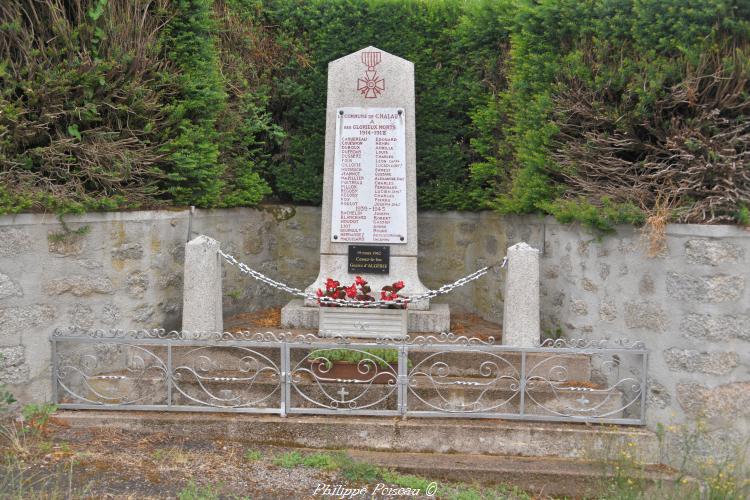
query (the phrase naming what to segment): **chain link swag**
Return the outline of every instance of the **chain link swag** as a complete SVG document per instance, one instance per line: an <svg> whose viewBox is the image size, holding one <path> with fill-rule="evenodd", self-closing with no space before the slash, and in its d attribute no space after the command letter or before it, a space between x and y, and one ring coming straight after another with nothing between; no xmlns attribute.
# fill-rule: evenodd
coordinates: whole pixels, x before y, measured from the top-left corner
<svg viewBox="0 0 750 500"><path fill-rule="evenodd" d="M251 268L231 255L219 250L218 252L226 262L236 267L243 273L274 288L281 290L293 295L320 302L322 304L338 304L351 307L374 308L372 307L399 305L431 299L438 296L448 294L456 288L463 286L483 276L491 269L497 267L505 267L507 257L501 263L483 267L449 284L444 285L437 289L420 294L410 296L387 301L381 300L366 301L339 299L328 297L319 297L313 293L307 292L274 280L263 274Z"/></svg>

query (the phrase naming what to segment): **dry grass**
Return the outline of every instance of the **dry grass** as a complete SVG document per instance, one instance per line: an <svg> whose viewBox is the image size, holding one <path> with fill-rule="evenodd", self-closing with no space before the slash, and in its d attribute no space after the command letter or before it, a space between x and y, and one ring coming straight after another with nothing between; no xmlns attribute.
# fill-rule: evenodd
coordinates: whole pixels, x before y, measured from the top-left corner
<svg viewBox="0 0 750 500"><path fill-rule="evenodd" d="M249 330L264 328L279 328L281 321L281 308L277 307L254 312L243 313L233 316L227 320L228 327L227 330L234 333Z"/></svg>
<svg viewBox="0 0 750 500"><path fill-rule="evenodd" d="M750 81L749 47L730 45L703 54L698 62L684 60L685 74L682 80L663 90L663 95L655 101L647 117L635 123L629 123L631 111L629 102L611 101L618 89L592 85L574 78L565 80L560 93L555 98L555 120L560 132L554 139L552 157L561 170L553 174L557 180L568 186L567 197L582 197L596 204L605 197L614 202L630 202L650 215L650 253L657 253L662 248L661 233L666 218L685 223L724 223L736 221L738 209L750 201L750 149L746 148L750 137L750 125L746 118L750 110L750 102L745 95ZM599 64L593 54L589 54L592 66ZM681 209L667 213L666 206Z"/></svg>
<svg viewBox="0 0 750 500"><path fill-rule="evenodd" d="M474 337L485 339L493 336L497 342L501 337L501 328L498 324L487 321L475 314L467 313L451 312L451 332L457 335L468 335Z"/></svg>
<svg viewBox="0 0 750 500"><path fill-rule="evenodd" d="M660 257L666 255L667 251L666 232L667 226L672 216L673 210L671 200L660 197L656 201L655 206L651 213L647 218L646 222L642 230L642 237L645 241L647 246L646 254L650 257Z"/></svg>
<svg viewBox="0 0 750 500"><path fill-rule="evenodd" d="M21 456L28 456L31 450L28 441L28 434L23 432L23 428L15 422L11 422L6 425L0 426L0 444L6 446L11 453Z"/></svg>

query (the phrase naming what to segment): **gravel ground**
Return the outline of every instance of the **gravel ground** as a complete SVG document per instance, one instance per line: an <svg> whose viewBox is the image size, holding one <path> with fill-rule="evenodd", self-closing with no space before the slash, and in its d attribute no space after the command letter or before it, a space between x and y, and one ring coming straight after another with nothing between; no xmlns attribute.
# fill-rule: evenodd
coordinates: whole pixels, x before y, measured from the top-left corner
<svg viewBox="0 0 750 500"><path fill-rule="evenodd" d="M367 487L371 493L357 498L404 498L400 496L371 495L376 484L353 483L342 477L341 473L302 466L286 468L273 463L274 458L292 450L288 448L266 446L249 448L233 442L203 441L197 435L195 441L177 440L165 434L140 435L118 431L90 431L69 429L58 425L53 421L42 435L32 438L16 437L23 442L18 446L8 446L8 440L0 440L0 453L3 457L0 473L0 498L54 498L163 499L167 498L198 499L228 498L279 499L339 498L314 494L319 485L341 485L348 488ZM245 458L248 450L260 457L256 459ZM429 498L424 495L410 498Z"/></svg>

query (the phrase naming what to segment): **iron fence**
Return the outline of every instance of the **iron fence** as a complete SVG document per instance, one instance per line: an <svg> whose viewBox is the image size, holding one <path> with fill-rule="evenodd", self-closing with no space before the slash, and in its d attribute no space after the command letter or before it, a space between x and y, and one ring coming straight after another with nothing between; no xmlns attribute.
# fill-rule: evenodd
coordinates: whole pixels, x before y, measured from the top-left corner
<svg viewBox="0 0 750 500"><path fill-rule="evenodd" d="M159 330L128 331L116 330L58 330L51 336L53 399L60 408L82 409L186 411L215 411L288 415L313 414L491 418L555 421L577 421L640 425L645 424L647 352L642 343L572 340L548 341L534 348L518 348L497 344L491 339L481 339L448 334L416 336L403 340L335 338L285 333L209 333L197 335Z"/></svg>

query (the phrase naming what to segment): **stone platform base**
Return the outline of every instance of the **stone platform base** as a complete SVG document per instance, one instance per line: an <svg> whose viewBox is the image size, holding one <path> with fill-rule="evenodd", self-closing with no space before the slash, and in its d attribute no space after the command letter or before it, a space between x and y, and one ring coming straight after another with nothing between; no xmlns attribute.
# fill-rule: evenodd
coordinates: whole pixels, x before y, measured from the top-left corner
<svg viewBox="0 0 750 500"><path fill-rule="evenodd" d="M544 498L600 498L612 480L614 465L606 465L607 461L619 463L625 453L640 465L627 471L627 476L636 480L644 498L665 498L665 486L687 478L659 465L659 441L655 433L642 428L618 426L542 423L484 419L446 418L442 419L363 417L331 415L321 416L290 415L286 419L275 415L117 411L63 411L55 412L50 420L52 428L66 429L67 441L82 436L117 433L142 439L152 436L167 436L181 448L199 449L216 442L238 443L254 449L262 448L267 461L291 447L302 453L343 451L358 462L385 467L407 474L416 474L435 480L448 480L491 485L501 482L538 494L543 491ZM668 498L698 498L693 493ZM310 490L294 497L308 497Z"/></svg>
<svg viewBox="0 0 750 500"><path fill-rule="evenodd" d="M429 310L408 310L408 332L442 333L450 331L450 308L448 304L438 304L432 303ZM281 328L290 328L318 329L319 312L317 307L304 307L302 299L294 299L281 309Z"/></svg>
<svg viewBox="0 0 750 500"><path fill-rule="evenodd" d="M130 411L63 410L55 413L54 421L72 428L108 428L140 433L163 433L173 439L195 437L207 440L230 440L243 443L268 444L310 448L349 449L445 454L462 453L514 456L571 458L593 460L620 460L625 449L640 463L650 464L659 462L659 442L655 433L640 427L569 423L528 422L494 419L369 417L330 415L323 416L291 415L285 418L275 415Z"/></svg>

